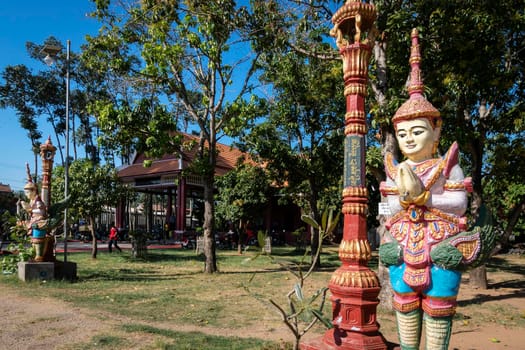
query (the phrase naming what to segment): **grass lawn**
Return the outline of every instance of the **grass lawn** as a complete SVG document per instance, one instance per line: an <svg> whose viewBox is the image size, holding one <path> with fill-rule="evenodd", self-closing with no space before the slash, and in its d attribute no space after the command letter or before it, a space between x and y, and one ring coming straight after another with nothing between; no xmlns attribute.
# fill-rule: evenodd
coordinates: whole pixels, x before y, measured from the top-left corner
<svg viewBox="0 0 525 350"><path fill-rule="evenodd" d="M234 251L217 251L219 274L203 275L204 257L195 255L194 251L178 249L160 250L149 250L147 260L132 260L127 252L120 254L98 254L97 259L91 259L89 252L69 253L68 260L77 263L78 282L53 281L21 283L15 275L0 277L0 285L16 288L18 294L34 298L49 297L64 301L70 306L101 311L98 317L103 321L107 314L117 314L128 320L115 331L100 334L88 344L79 344L78 349L104 348L125 349L130 345L126 343L126 333L136 334L140 333L155 338L152 349L283 349L283 341L275 341L275 336L259 337L264 333L277 333L286 335L286 340L294 339L281 321L274 306L269 303L270 298L286 308L286 293L292 289L296 279L286 268L297 270L295 265L305 259L305 269L309 258L291 248L278 247L273 249L272 259L263 256L247 261L255 252L247 252L240 256ZM322 256L323 270L313 274L304 289L306 296L322 287L326 287L332 273L339 265L336 247L326 248ZM167 324L180 325L182 329L195 331L177 331L162 326ZM245 337L248 329L257 329L255 338ZM199 332L201 328L213 330L214 336ZM331 304L327 302L325 308L326 314L330 312Z"/></svg>
<svg viewBox="0 0 525 350"><path fill-rule="evenodd" d="M52 298L69 309L77 309L100 321L101 329L89 339L61 345L60 349L260 349L268 350L290 349L293 337L268 299L272 299L286 308L286 294L292 289L297 279L287 270L303 259L303 255L295 252L293 248L278 247L273 249L273 260L263 257L247 262L247 258L256 254L250 251L240 257L236 251L217 251L219 273L211 275L202 274L204 259L188 249L149 250L147 260L132 260L127 252L120 254L99 253L97 259L91 259L89 252L68 254L68 260L78 263L78 282L48 281L21 282L15 275L0 276L0 291L4 288L31 299ZM478 291L470 291L462 286L466 294L462 297L455 324L463 335L472 332L491 320L512 329L525 327L525 317L522 310L513 309L502 303L485 303L488 299L479 298ZM495 257L488 265L491 283L500 286L521 289L523 258L505 259ZM307 297L320 288L326 287L333 271L340 265L336 246L324 248L322 256L323 268L313 274L304 287L304 293ZM378 308L378 316L382 333L389 341L397 341L393 314ZM319 335L326 330L319 324L310 332ZM377 257L375 254L369 265L374 271L377 267ZM331 303L327 301L324 314L330 314ZM490 300L498 300L504 296L494 295ZM516 281L516 285L507 285L505 281Z"/></svg>

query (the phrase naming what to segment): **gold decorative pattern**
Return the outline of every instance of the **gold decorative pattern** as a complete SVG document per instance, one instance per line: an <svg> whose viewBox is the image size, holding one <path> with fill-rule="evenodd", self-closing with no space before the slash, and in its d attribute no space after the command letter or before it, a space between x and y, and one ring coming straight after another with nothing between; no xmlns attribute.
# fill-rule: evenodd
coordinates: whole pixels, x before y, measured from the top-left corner
<svg viewBox="0 0 525 350"><path fill-rule="evenodd" d="M391 178L391 179L395 179L397 172L397 167L395 163L395 159L393 154L390 152L386 152L385 157L385 162L384 160L385 165L385 169L387 173L387 176Z"/></svg>
<svg viewBox="0 0 525 350"><path fill-rule="evenodd" d="M339 256L341 260L357 260L366 261L370 260L371 256L371 249L369 244L367 240L361 240L355 239L353 240L342 240L339 247Z"/></svg>
<svg viewBox="0 0 525 350"><path fill-rule="evenodd" d="M395 310L405 313L407 313L414 310L419 309L421 302L419 298L409 303L401 303L393 299L393 303L392 305Z"/></svg>
<svg viewBox="0 0 525 350"><path fill-rule="evenodd" d="M345 82L364 87L364 94L366 94L366 84L368 73L368 63L370 60L371 50L368 45L358 44L348 46L341 50L343 69L343 78ZM351 77L353 81L348 81Z"/></svg>
<svg viewBox="0 0 525 350"><path fill-rule="evenodd" d="M360 121L365 121L365 113L364 111L354 110L355 111L350 111L345 114L345 119L346 121L350 120L354 120L356 119Z"/></svg>
<svg viewBox="0 0 525 350"><path fill-rule="evenodd" d="M449 222L457 225L461 224L461 222L460 218L452 214L448 214L436 208L432 207L428 208L427 209L427 213L426 211L424 220L427 221L432 221L438 219L442 219Z"/></svg>
<svg viewBox="0 0 525 350"><path fill-rule="evenodd" d="M469 235L456 237L451 240L450 244L454 246L461 252L463 256L464 262L469 263L473 261L478 257L481 250L481 241L479 228L475 233Z"/></svg>
<svg viewBox="0 0 525 350"><path fill-rule="evenodd" d="M366 135L367 131L367 126L364 124L351 124L346 126L344 131L345 133L345 135L358 134L362 135Z"/></svg>
<svg viewBox="0 0 525 350"><path fill-rule="evenodd" d="M368 214L368 206L367 204L357 203L344 203L342 209L343 214L366 215Z"/></svg>
<svg viewBox="0 0 525 350"><path fill-rule="evenodd" d="M410 81L408 89L410 96L408 100L402 104L400 108L396 112L392 119L395 128L397 128L397 124L402 121L420 118L426 118L431 121L432 125L435 127L440 125L440 113L424 96L424 85L421 79L421 71L420 66L421 58L419 44L419 34L416 28L411 32L411 39L412 43L411 48L411 55L409 61L411 68Z"/></svg>
<svg viewBox="0 0 525 350"><path fill-rule="evenodd" d="M456 310L456 306L451 306L444 308L437 308L427 305L427 303L423 303L422 308L425 313L432 317L440 317L451 316L455 314Z"/></svg>
<svg viewBox="0 0 525 350"><path fill-rule="evenodd" d="M373 24L376 18L377 13L374 5L356 0L349 0L333 15L332 20L334 26L330 31L330 35L336 38L336 45L341 49L353 43L348 41L355 43L361 42L361 33L365 33L373 28Z"/></svg>
<svg viewBox="0 0 525 350"><path fill-rule="evenodd" d="M455 191L465 190L466 188L464 183L462 182L458 183L447 183L444 185L444 189L446 190Z"/></svg>
<svg viewBox="0 0 525 350"><path fill-rule="evenodd" d="M368 197L368 191L366 187L345 187L343 191L343 197L349 196L354 197Z"/></svg>
<svg viewBox="0 0 525 350"><path fill-rule="evenodd" d="M366 86L367 85L361 84L349 84L345 86L344 91L344 96L353 95L358 94L356 95L366 96L367 91ZM356 72L352 72L353 75Z"/></svg>
<svg viewBox="0 0 525 350"><path fill-rule="evenodd" d="M374 272L369 270L357 271L352 271L336 270L332 275L330 282L330 284L336 285L342 287L366 288L370 288L381 287L378 279Z"/></svg>

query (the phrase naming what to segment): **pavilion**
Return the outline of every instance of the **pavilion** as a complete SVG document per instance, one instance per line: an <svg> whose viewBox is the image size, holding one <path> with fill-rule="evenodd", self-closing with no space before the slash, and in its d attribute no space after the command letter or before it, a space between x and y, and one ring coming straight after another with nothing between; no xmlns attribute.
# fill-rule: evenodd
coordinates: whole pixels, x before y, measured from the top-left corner
<svg viewBox="0 0 525 350"><path fill-rule="evenodd" d="M167 154L159 159L149 159L142 153L136 153L130 165L122 166L118 173L119 179L125 184L132 187L135 191L144 193L150 196L159 195L164 199L161 203L153 204L153 200L147 200L150 207L143 211L151 217L146 218L146 231L151 231L157 219L162 218L162 226L168 224L169 230L174 236L192 232L202 224L202 203L204 182L201 176L189 174L183 170L187 169L197 154L199 136L183 133L183 145L193 145L193 147L182 147L180 154ZM299 208L294 205L279 206L276 198L272 198L269 205L255 223L258 228L270 232L278 230L281 235L285 232L289 233L301 225ZM245 161L249 158L247 154L234 147L217 143L217 160L215 170L215 176L221 176L234 169L240 160ZM131 208L123 202L117 208L115 215L115 222L118 227L130 227L129 216ZM145 168L144 161L151 161L151 166Z"/></svg>

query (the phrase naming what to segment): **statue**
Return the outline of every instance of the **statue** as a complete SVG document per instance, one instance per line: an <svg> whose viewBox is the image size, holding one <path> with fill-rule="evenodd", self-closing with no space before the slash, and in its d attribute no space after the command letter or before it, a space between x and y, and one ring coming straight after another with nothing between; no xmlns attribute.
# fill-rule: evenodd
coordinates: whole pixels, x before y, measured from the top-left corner
<svg viewBox="0 0 525 350"><path fill-rule="evenodd" d="M459 163L459 152L457 143L453 144L444 156L437 156L437 150L442 122L439 111L428 102L423 95L424 87L421 80L419 43L418 33L415 28L412 33L412 44L410 61L411 73L409 91L410 97L397 111L392 120L400 150L407 159L399 164L391 153L385 155L386 182L381 183L381 191L387 198L392 215L386 224L390 235L385 237L379 253L381 262L389 267L401 349L418 349L423 325L426 339L426 350L448 349L457 296L461 280L461 270L470 265L478 263L485 257L493 239L491 227L487 225L468 232L465 214L467 207L467 191L472 191L471 178L465 178Z"/></svg>
<svg viewBox="0 0 525 350"><path fill-rule="evenodd" d="M33 181L30 172L29 165L26 163L27 175L27 182L24 188L24 192L29 201L30 202L19 201L19 208L21 207L26 211L28 218L25 220L18 223L28 229L27 234L32 237L30 238L36 253L35 262L46 261L45 257L45 253L51 237L47 234L48 230L48 220L47 207L38 193L38 187Z"/></svg>

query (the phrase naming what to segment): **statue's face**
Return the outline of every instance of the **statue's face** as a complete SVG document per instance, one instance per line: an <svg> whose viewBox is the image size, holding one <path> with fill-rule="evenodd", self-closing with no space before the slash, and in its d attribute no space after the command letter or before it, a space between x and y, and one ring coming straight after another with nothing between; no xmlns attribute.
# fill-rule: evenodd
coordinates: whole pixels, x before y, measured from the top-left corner
<svg viewBox="0 0 525 350"><path fill-rule="evenodd" d="M29 199L33 199L35 197L36 193L37 192L33 189L24 189L24 193Z"/></svg>
<svg viewBox="0 0 525 350"><path fill-rule="evenodd" d="M433 129L430 121L424 118L406 121L402 121L397 124L396 136L400 149L405 156L412 161L419 162L432 158L433 154L434 143L439 137L439 132Z"/></svg>

